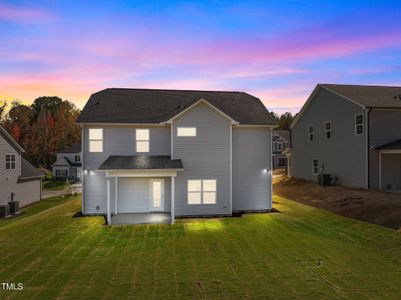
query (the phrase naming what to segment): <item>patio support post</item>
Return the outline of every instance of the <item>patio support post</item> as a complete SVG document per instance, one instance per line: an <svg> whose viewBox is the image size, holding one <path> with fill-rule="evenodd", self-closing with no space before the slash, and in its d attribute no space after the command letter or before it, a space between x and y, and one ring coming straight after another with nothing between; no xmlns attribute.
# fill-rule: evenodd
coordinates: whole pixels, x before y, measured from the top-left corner
<svg viewBox="0 0 401 300"><path fill-rule="evenodd" d="M110 179L111 178L107 177L107 225L111 225L111 221L110 204Z"/></svg>
<svg viewBox="0 0 401 300"><path fill-rule="evenodd" d="M171 179L171 224L174 224L175 222L175 176L172 176Z"/></svg>
<svg viewBox="0 0 401 300"><path fill-rule="evenodd" d="M117 208L118 192L118 177L115 177L115 214L119 213L117 212Z"/></svg>

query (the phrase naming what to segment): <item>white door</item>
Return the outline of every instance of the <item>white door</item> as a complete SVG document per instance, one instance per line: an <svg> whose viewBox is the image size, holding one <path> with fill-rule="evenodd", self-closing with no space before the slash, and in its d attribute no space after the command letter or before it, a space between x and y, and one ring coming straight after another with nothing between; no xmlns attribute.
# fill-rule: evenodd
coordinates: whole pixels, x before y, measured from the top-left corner
<svg viewBox="0 0 401 300"><path fill-rule="evenodd" d="M164 211L164 179L150 179L149 182L150 192L149 190L150 200L150 210L153 211Z"/></svg>

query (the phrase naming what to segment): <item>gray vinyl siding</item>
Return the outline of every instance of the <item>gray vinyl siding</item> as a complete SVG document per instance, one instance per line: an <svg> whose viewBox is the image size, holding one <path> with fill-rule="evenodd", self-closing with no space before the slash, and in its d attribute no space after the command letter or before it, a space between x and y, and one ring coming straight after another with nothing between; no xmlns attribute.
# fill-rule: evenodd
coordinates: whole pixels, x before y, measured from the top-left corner
<svg viewBox="0 0 401 300"><path fill-rule="evenodd" d="M85 126L83 132L83 170L95 170L93 174L84 174L83 192L84 202L84 213L92 214L95 213L106 213L107 205L106 184L106 178L103 172L96 171L101 164L111 155L138 155L135 148L135 128L146 128L150 130L150 153L140 153L140 155L170 155L171 146L170 131L170 126L157 127L135 126L111 126L99 127ZM88 151L89 140L88 137L89 128L103 128L103 152L99 153L92 153ZM114 188L114 184L111 180L111 188ZM98 205L100 210L95 210Z"/></svg>
<svg viewBox="0 0 401 300"><path fill-rule="evenodd" d="M241 211L266 210L271 209L271 149L270 145L271 133L269 129L263 128L234 128L232 134L233 164L232 162L233 171L232 175L233 195L232 201L233 211Z"/></svg>
<svg viewBox="0 0 401 300"><path fill-rule="evenodd" d="M401 154L382 154L382 189L389 190L401 190Z"/></svg>
<svg viewBox="0 0 401 300"><path fill-rule="evenodd" d="M366 116L363 108L323 88L321 88L317 93L292 130L292 144L293 148L292 161L292 174L294 177L310 181L317 181L317 175L312 175L312 158L318 159L319 167L324 165L324 172L336 176L338 184L345 186L360 188L366 188L366 123L362 135L355 136L355 114L364 114L364 122L366 122ZM330 140L325 139L325 121L331 121L332 136ZM311 124L314 129L314 139L311 143L308 138L308 128Z"/></svg>
<svg viewBox="0 0 401 300"><path fill-rule="evenodd" d="M1 185L0 192L0 205L4 205L10 200L10 196L12 192L15 194L15 200L20 202L20 206L22 207L32 203L40 200L40 191L41 193L40 179L24 182L18 182L18 179L21 173L21 158L20 153L16 151L14 147L12 147L0 134L0 181ZM16 168L11 170L6 170L6 155L13 154L16 156Z"/></svg>
<svg viewBox="0 0 401 300"><path fill-rule="evenodd" d="M34 202L40 201L41 195L41 179L36 179L31 181L21 182L16 185L15 194L15 200L19 201L20 208L30 204Z"/></svg>
<svg viewBox="0 0 401 300"><path fill-rule="evenodd" d="M373 148L401 139L401 110L373 110L369 113L370 117L369 146L370 151L369 155L370 167L370 188L377 189L379 188L379 152ZM386 170L384 164L382 168L384 176L390 176L390 174L385 174ZM397 178L392 179L388 178L389 181L396 181ZM383 188L387 187L383 184L381 184Z"/></svg>
<svg viewBox="0 0 401 300"><path fill-rule="evenodd" d="M157 179L160 177L153 177L151 178L118 178L118 185L117 212L121 213L126 212L149 212L150 203L151 199L149 194L150 188L150 179ZM164 181L164 212L171 212L171 181L169 177L163 177ZM110 182L111 186L111 209L112 213L115 213L115 180L113 177ZM128 207L124 204L130 201L137 201L141 204L136 211L129 211Z"/></svg>
<svg viewBox="0 0 401 300"><path fill-rule="evenodd" d="M173 157L176 159L181 159L185 170L178 172L175 182L176 189L175 200L175 211L177 216L188 215L224 215L231 214L230 187L230 135L231 125L230 121L215 111L205 104L201 103L173 121ZM187 204L187 181L191 179L217 179L217 189L216 204L201 204L191 205ZM177 127L197 127L197 137L177 137Z"/></svg>

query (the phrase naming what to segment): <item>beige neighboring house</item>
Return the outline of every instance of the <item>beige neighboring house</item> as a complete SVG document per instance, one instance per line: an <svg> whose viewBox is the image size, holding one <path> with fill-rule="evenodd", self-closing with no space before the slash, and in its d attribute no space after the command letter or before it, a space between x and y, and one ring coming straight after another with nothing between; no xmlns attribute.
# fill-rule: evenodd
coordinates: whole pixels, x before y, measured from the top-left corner
<svg viewBox="0 0 401 300"><path fill-rule="evenodd" d="M1 125L0 128L0 205L6 205L11 199L13 194L14 201L19 201L20 208L37 201L41 200L41 181L43 174L25 159L21 156L25 151L11 136Z"/></svg>
<svg viewBox="0 0 401 300"><path fill-rule="evenodd" d="M75 181L80 181L82 173L81 152L81 143L76 143L58 153L56 161L53 163L52 168L53 176L59 179L67 179Z"/></svg>

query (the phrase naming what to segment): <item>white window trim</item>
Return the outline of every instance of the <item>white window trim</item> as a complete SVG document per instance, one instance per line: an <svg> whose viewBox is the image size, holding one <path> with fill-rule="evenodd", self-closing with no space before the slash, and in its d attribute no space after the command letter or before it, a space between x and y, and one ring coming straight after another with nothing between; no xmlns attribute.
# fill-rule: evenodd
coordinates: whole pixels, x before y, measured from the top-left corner
<svg viewBox="0 0 401 300"><path fill-rule="evenodd" d="M150 151L150 129L148 128L136 128L135 133L135 149L137 153L149 153ZM138 137L138 133L137 135L138 130L147 130L148 132L148 139L146 140L139 140ZM138 142L147 142L148 144L148 151L138 151Z"/></svg>
<svg viewBox="0 0 401 300"><path fill-rule="evenodd" d="M177 127L177 134L176 132L177 137L197 137L197 127ZM180 129L194 129L194 135L186 134L179 134Z"/></svg>
<svg viewBox="0 0 401 300"><path fill-rule="evenodd" d="M309 125L308 128L307 132L308 134L308 140L309 142L313 142L314 140L315 134L314 129L314 125ZM313 138L311 141L310 137L312 134ZM312 128L312 132L310 132L310 128Z"/></svg>
<svg viewBox="0 0 401 300"><path fill-rule="evenodd" d="M88 131L88 144L89 152L92 153L100 153L104 152L104 129L102 128L89 128ZM101 130L102 135L101 138L102 139L91 139L90 136L90 132L92 129ZM92 151L91 146L91 141L95 141L103 143L102 144L101 151Z"/></svg>
<svg viewBox="0 0 401 300"><path fill-rule="evenodd" d="M6 154L5 157L5 169L9 171L17 169L16 168L16 160L17 162L16 154ZM7 156L10 156L10 160L9 162L10 168L7 168ZM13 163L12 157L14 157L14 168L12 168L12 161Z"/></svg>
<svg viewBox="0 0 401 300"><path fill-rule="evenodd" d="M319 162L318 158L312 158L312 174L314 175L318 175L319 171ZM315 172L315 167L314 163L315 159L317 161L317 165L316 168L317 172Z"/></svg>
<svg viewBox="0 0 401 300"><path fill-rule="evenodd" d="M188 179L187 182L187 205L216 205L217 203L217 179L213 178L211 179ZM190 180L197 181L201 181L201 186L200 191L189 191L188 188L188 181L192 181ZM200 193L200 203L192 203L194 204L188 203L188 194L190 193ZM209 180L214 180L216 188L215 191L204 191L204 181L208 181ZM204 203L204 193L215 193L215 203Z"/></svg>
<svg viewBox="0 0 401 300"><path fill-rule="evenodd" d="M326 122L325 120L325 128L324 126L325 132L325 139L327 140L331 140L332 138L332 124L331 120L327 120ZM330 126L330 129L326 129L328 128L326 127L329 122ZM327 138L327 133L330 132L330 138Z"/></svg>
<svg viewBox="0 0 401 300"><path fill-rule="evenodd" d="M365 131L364 124L364 116L361 112L360 114L355 114L354 117L354 130L355 136L359 136L364 134L364 129ZM360 116L362 117L362 122L361 124L357 124L357 117ZM362 126L362 133L357 133L357 128L358 126Z"/></svg>

